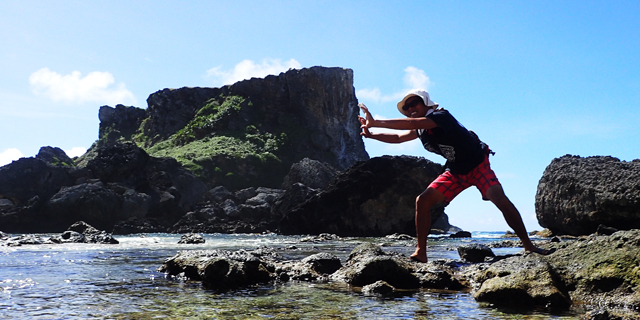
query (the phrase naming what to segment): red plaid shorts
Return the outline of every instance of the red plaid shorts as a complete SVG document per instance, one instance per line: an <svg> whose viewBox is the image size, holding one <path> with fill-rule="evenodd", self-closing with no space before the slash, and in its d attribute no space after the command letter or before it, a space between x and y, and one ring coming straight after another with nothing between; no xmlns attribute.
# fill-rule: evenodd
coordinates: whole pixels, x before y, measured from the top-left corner
<svg viewBox="0 0 640 320"><path fill-rule="evenodd" d="M481 193L484 200L488 200L485 196L487 191L491 186L500 184L493 170L492 170L487 156L484 161L470 172L464 175L454 174L447 170L435 179L429 186L429 188L434 188L443 194L445 198L445 203L449 203L459 194L464 190L471 186L476 186Z"/></svg>

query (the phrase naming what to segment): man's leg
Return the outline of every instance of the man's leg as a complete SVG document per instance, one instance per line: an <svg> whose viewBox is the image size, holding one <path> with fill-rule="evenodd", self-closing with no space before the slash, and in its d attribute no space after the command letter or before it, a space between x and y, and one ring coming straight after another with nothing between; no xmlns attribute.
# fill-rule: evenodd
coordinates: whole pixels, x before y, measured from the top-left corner
<svg viewBox="0 0 640 320"><path fill-rule="evenodd" d="M434 188L429 187L416 198L415 213L415 220L417 239L417 247L415 251L411 256L412 259L417 261L424 262L428 262L427 253L427 238L430 231L431 223L431 209L434 205L444 201L445 198L443 194Z"/></svg>
<svg viewBox="0 0 640 320"><path fill-rule="evenodd" d="M507 223L515 232L520 239L525 250L530 251L537 251L538 249L530 240L521 216L514 204L507 198L501 185L497 184L490 187L489 188L486 193L486 198L493 202L502 213Z"/></svg>

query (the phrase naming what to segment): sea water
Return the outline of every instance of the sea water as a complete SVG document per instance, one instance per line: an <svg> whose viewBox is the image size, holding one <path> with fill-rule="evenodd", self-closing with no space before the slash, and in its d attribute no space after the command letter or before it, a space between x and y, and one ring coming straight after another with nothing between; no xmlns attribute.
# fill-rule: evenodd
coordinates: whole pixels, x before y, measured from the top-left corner
<svg viewBox="0 0 640 320"><path fill-rule="evenodd" d="M304 236L284 236L272 234L203 234L206 243L195 245L178 244L181 235L169 234L138 234L115 237L121 243L114 245L90 244L66 244L24 245L16 247L0 246L0 319L335 319L579 319L573 310L563 314L549 314L542 310L530 311L498 309L475 301L469 292L424 289L419 291L404 292L388 297L364 297L358 289L342 283L289 282L256 286L221 293L204 289L199 282L167 278L164 274L157 271L164 261L179 251L200 249L251 250L261 247L287 248L284 252L292 259L300 259L319 252L330 252L344 260L355 246L363 242L370 242L381 245L384 250L404 253L408 256L414 251L414 242L383 238L349 238L323 242L303 241ZM489 243L500 239L504 232L474 232L472 239L452 239L436 236L429 237L429 259L460 259L455 248L461 244L471 242ZM502 248L493 250L498 255L517 253L523 248ZM40 235L46 239L51 235Z"/></svg>

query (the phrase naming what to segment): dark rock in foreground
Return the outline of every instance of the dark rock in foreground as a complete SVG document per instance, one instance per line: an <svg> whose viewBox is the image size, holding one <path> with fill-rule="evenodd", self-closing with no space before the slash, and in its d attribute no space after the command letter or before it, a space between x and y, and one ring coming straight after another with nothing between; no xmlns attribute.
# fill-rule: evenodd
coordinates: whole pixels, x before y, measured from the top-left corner
<svg viewBox="0 0 640 320"><path fill-rule="evenodd" d="M556 234L581 235L586 235L594 233L600 225L615 228L621 230L640 229L640 159L629 162L621 161L617 158L601 156L584 158L576 156L566 155L559 158L554 159L544 172L538 186L535 205L537 217L540 225L549 229Z"/></svg>

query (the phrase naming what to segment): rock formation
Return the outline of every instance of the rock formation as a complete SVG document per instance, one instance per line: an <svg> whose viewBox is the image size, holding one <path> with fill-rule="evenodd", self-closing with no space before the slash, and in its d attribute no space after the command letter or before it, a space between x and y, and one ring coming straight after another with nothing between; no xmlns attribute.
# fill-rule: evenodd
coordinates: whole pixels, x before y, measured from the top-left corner
<svg viewBox="0 0 640 320"><path fill-rule="evenodd" d="M622 230L636 229L640 227L640 159L629 162L621 161L617 158L600 156L583 158L576 156L566 155L559 158L554 159L544 172L538 186L535 203L536 213L540 225L557 234L578 235L587 235L597 231L598 226L602 225Z"/></svg>
<svg viewBox="0 0 640 320"><path fill-rule="evenodd" d="M406 156L383 156L360 162L336 176L327 188L316 194L311 195L307 201L298 205L294 205L277 213L282 216L279 226L280 233L288 234L310 234L331 233L343 236L383 236L395 233L415 234L415 199L442 170L442 166L422 158ZM432 220L436 221L444 213L441 206L432 212ZM286 201L288 194L284 194L282 201Z"/></svg>
<svg viewBox="0 0 640 320"><path fill-rule="evenodd" d="M51 149L46 147L34 158L23 158L0 168L0 196L11 201L13 205L0 208L0 224L5 232L57 232L76 221L82 220L101 229L111 230L116 222L132 218L156 218L166 226L174 223L197 203L202 200L202 196L207 190L206 186L173 159L151 157L143 150L131 143L117 144L96 148L96 156L89 161L86 168L80 168L55 161L56 165L41 159L50 159Z"/></svg>
<svg viewBox="0 0 640 320"><path fill-rule="evenodd" d="M197 177L211 187L221 185L234 190L259 186L278 188L292 165L305 158L316 160L342 171L358 161L368 159L360 133L360 125L357 119L359 111L353 85L353 73L351 69L313 67L296 70L290 70L277 76L268 76L263 79L254 78L219 88L192 88L164 89L150 95L147 100L148 108L144 110L118 105L115 109L105 106L100 109L100 138L98 145L122 140L135 142L144 148L150 155L158 157L171 156L192 170Z"/></svg>

